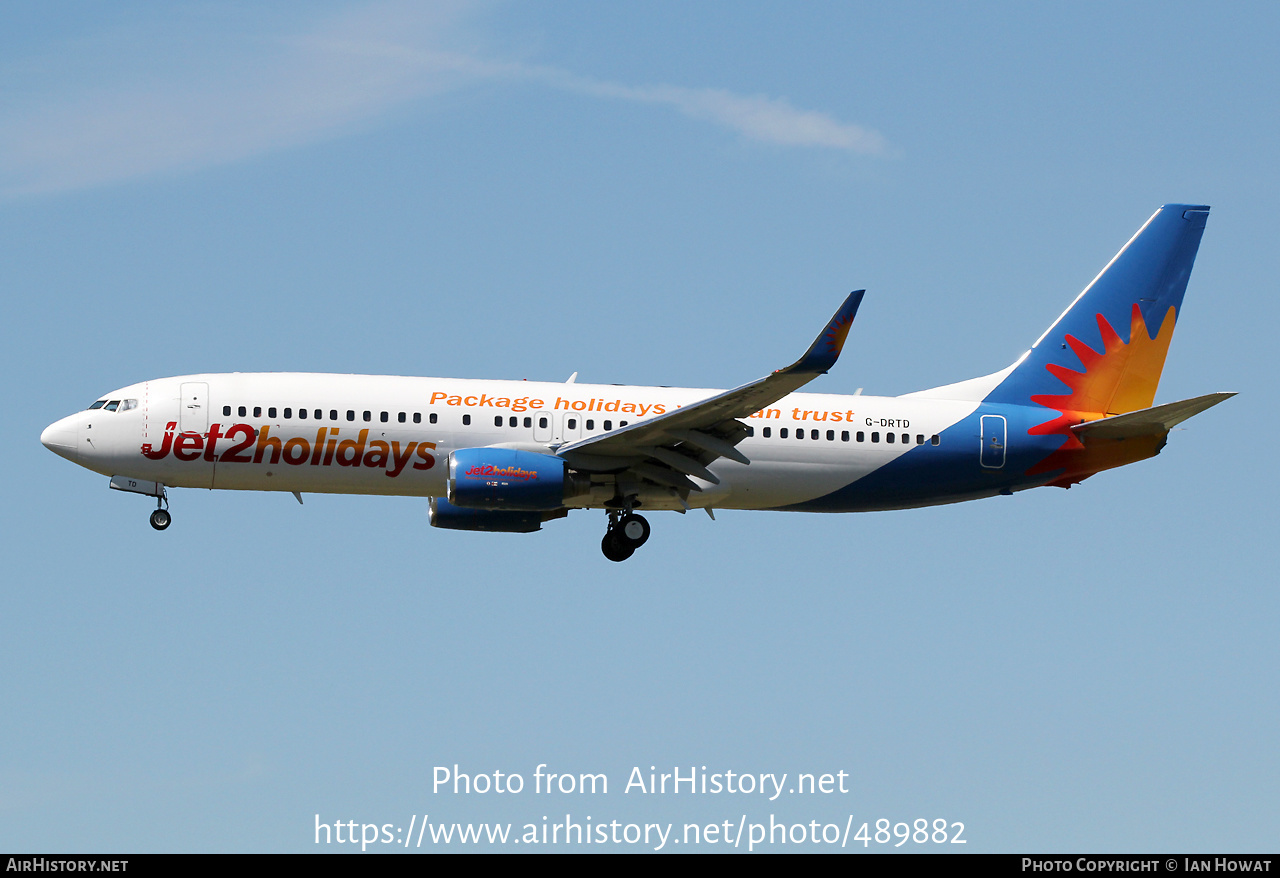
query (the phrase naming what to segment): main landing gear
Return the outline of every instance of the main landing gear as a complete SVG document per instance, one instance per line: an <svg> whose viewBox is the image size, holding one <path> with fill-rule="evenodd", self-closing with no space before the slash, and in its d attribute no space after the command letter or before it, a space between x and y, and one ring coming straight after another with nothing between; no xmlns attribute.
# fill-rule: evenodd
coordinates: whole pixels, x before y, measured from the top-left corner
<svg viewBox="0 0 1280 878"><path fill-rule="evenodd" d="M629 511L610 511L608 529L601 543L603 554L611 561L620 562L629 558L649 537L651 529L649 524L645 518Z"/></svg>

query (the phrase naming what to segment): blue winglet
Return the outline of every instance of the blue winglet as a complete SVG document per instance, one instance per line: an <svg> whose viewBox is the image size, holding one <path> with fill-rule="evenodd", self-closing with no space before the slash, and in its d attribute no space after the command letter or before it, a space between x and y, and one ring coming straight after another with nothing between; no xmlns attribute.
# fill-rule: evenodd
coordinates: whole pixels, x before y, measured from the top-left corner
<svg viewBox="0 0 1280 878"><path fill-rule="evenodd" d="M836 363L863 297L865 290L854 290L845 300L827 325L802 357L785 371L824 374Z"/></svg>

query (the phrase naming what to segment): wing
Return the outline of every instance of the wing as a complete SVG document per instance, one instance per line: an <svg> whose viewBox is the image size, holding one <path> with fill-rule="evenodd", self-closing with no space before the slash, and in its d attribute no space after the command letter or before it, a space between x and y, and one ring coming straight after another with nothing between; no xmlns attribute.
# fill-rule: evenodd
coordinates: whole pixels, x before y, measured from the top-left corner
<svg viewBox="0 0 1280 878"><path fill-rule="evenodd" d="M683 502L689 492L702 490L690 476L718 485L719 479L706 467L721 456L747 465L751 461L735 447L751 431L739 420L764 408L826 373L838 359L865 290L858 290L851 293L800 360L764 378L661 415L607 433L561 446L556 453L576 469L597 472L619 472L630 470L637 477L675 490Z"/></svg>

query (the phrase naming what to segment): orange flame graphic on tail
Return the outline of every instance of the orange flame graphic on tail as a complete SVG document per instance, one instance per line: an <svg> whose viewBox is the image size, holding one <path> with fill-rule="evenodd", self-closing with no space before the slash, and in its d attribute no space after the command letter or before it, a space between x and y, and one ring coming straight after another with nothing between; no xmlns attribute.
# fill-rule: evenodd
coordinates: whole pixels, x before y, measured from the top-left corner
<svg viewBox="0 0 1280 878"><path fill-rule="evenodd" d="M1071 426L1104 417L1144 409L1152 405L1176 322L1176 310L1169 308L1156 336L1150 336L1139 306L1135 303L1132 308L1130 341L1126 344L1102 314L1096 316L1104 348L1099 353L1072 335L1064 339L1081 360L1085 371L1079 372L1054 364L1045 367L1070 388L1069 393L1034 395L1031 401L1059 412L1058 417L1030 429L1029 435L1062 435L1066 439L1059 449L1028 471L1030 475L1065 470L1052 484L1067 487L1097 472L1153 456L1163 447L1164 438L1092 441L1086 445L1070 430Z"/></svg>

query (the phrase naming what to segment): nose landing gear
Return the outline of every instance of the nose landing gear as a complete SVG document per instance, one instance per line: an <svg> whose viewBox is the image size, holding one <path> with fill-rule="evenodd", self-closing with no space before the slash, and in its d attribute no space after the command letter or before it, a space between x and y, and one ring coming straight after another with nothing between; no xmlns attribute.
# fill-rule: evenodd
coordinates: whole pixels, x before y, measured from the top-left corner
<svg viewBox="0 0 1280 878"><path fill-rule="evenodd" d="M157 500L157 508L150 514L150 523L153 528L158 531L162 531L166 529L170 526L172 518L168 508L167 492L162 485L158 487Z"/></svg>
<svg viewBox="0 0 1280 878"><path fill-rule="evenodd" d="M109 485L111 489L155 497L157 502L157 508L151 513L150 521L151 526L158 531L163 531L170 526L172 518L168 508L167 492L163 483L144 480L120 475L112 477Z"/></svg>
<svg viewBox="0 0 1280 878"><path fill-rule="evenodd" d="M651 527L645 518L629 511L610 511L608 528L601 544L603 554L611 561L620 562L627 559L649 539Z"/></svg>

